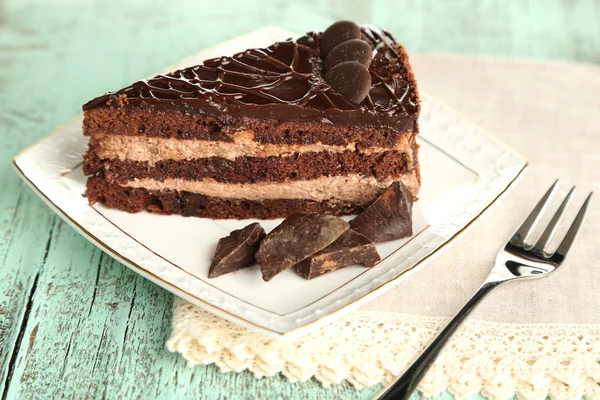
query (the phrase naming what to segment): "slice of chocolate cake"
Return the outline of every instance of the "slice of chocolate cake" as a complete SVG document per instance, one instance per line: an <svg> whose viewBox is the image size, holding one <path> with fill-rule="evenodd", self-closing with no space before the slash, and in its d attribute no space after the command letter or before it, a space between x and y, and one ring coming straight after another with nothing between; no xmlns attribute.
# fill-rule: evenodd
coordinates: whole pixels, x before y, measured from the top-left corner
<svg viewBox="0 0 600 400"><path fill-rule="evenodd" d="M415 137L418 132L419 101L416 84L404 48L385 30L341 20L322 33L311 32L294 41L279 42L262 49L251 49L233 56L207 60L203 64L138 82L121 90L98 97L84 105L83 133L90 137L88 152L84 155L84 172L88 177L86 195L90 203L102 202L108 206L131 212L146 210L159 213L218 218L276 218L299 212L343 214L357 213L374 201L394 181L403 182L415 199L419 191L420 179Z"/></svg>

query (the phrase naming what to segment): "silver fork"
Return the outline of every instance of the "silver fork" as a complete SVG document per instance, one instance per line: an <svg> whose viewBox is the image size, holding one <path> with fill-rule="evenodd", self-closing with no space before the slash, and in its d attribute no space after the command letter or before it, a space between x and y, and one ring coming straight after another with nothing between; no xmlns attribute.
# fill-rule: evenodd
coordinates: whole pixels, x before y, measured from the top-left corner
<svg viewBox="0 0 600 400"><path fill-rule="evenodd" d="M537 225L548 205L558 186L558 179L546 193L520 227L497 256L495 265L486 280L474 295L438 335L412 365L405 371L403 375L390 386L380 393L377 399L408 399L447 342L459 326L482 299L493 289L505 282L515 279L541 277L553 272L561 265L574 242L581 228L594 193L589 194L586 199L557 250L552 253L547 252L549 245L571 201L575 188L571 189L565 198L540 237L534 245L527 244L527 240Z"/></svg>

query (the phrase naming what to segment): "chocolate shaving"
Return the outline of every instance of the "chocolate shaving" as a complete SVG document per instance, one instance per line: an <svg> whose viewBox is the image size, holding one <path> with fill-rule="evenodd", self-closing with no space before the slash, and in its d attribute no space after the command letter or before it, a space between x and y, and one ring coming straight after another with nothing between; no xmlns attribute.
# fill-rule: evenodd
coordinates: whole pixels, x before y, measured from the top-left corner
<svg viewBox="0 0 600 400"><path fill-rule="evenodd" d="M331 215L317 214L292 214L264 238L256 255L256 259L261 269L263 280L268 281L281 272L295 265L331 244L345 232L349 227L348 223L337 217Z"/></svg>
<svg viewBox="0 0 600 400"><path fill-rule="evenodd" d="M351 229L349 229L333 243L324 249L300 263L296 266L296 270L300 275L309 280L350 265L361 264L369 268L374 266L380 259L375 244L367 237Z"/></svg>
<svg viewBox="0 0 600 400"><path fill-rule="evenodd" d="M259 223L253 223L241 229L232 231L230 235L219 240L209 272L208 277L213 278L238 270L253 264L255 260L255 254L259 247L261 241L266 235L264 230Z"/></svg>

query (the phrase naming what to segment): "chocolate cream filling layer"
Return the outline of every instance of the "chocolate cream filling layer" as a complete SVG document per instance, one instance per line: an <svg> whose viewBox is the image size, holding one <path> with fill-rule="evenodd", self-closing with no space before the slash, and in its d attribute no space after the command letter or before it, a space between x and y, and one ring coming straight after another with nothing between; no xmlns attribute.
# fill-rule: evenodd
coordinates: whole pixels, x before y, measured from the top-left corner
<svg viewBox="0 0 600 400"><path fill-rule="evenodd" d="M256 157L287 156L298 153L318 152L327 151L336 153L359 150L362 154L373 154L392 150L404 152L407 157L408 165L412 165L412 153L411 148L414 135L402 135L393 147L370 147L359 149L356 143L350 143L346 145L328 145L320 143L312 144L274 144L256 142L253 130L240 130L233 134L233 142L204 140L122 135L109 135L97 134L93 135L93 140L97 143L96 154L102 159L115 159L131 161L141 161L153 164L162 160L188 160L213 157L218 157L232 160L238 157Z"/></svg>
<svg viewBox="0 0 600 400"><path fill-rule="evenodd" d="M378 180L372 177L363 177L356 175L323 177L309 180L284 182L241 184L221 183L212 179L196 180L188 180L171 178L160 181L148 178L138 179L121 184L125 187L142 188L152 191L158 191L167 190L191 192L213 197L250 200L281 199L305 199L320 201L335 199L362 205L370 204L394 181L400 181L404 183L412 194L417 195L420 183L414 170L400 177Z"/></svg>

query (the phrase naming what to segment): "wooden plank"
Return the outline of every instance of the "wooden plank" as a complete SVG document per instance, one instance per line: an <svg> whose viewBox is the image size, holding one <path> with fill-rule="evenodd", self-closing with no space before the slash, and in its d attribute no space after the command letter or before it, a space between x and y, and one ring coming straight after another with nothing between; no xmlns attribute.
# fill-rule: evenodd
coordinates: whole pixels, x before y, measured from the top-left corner
<svg viewBox="0 0 600 400"><path fill-rule="evenodd" d="M18 92L7 88L11 86L12 68L18 68L20 64L6 55L6 51L0 51L0 131L4 137L0 149L0 187L2 191L0 197L0 269L1 273L0 286L0 396L5 392L6 380L10 379L13 350L20 344L24 322L28 319L27 311L36 283L38 272L45 260L48 246L52 239L52 229L56 222L56 217L30 189L21 181L13 170L9 161L13 156L39 136L39 126L45 123L47 113L52 113L54 107L49 107L43 110L25 110L13 99ZM6 16L3 15L1 29L7 26ZM12 86L17 89L17 85Z"/></svg>
<svg viewBox="0 0 600 400"><path fill-rule="evenodd" d="M11 218L3 219L0 225L0 235L5 243L0 248L0 263L2 270L2 278L0 282L0 395L4 392L6 382L11 379L12 372L13 350L19 347L22 337L22 331L28 317L28 312L31 305L31 299L36 287L38 270L43 263L47 253L46 249L52 239L52 227L56 218L47 210L39 205L41 201L30 194L25 194L15 182L10 182L17 179L11 171L0 171L3 177L8 175L12 177L8 182L0 177L0 184L7 183L3 187L15 187L17 196L7 196L11 200L15 201L14 211ZM41 228L31 231L32 225ZM9 215L3 211L3 215Z"/></svg>

